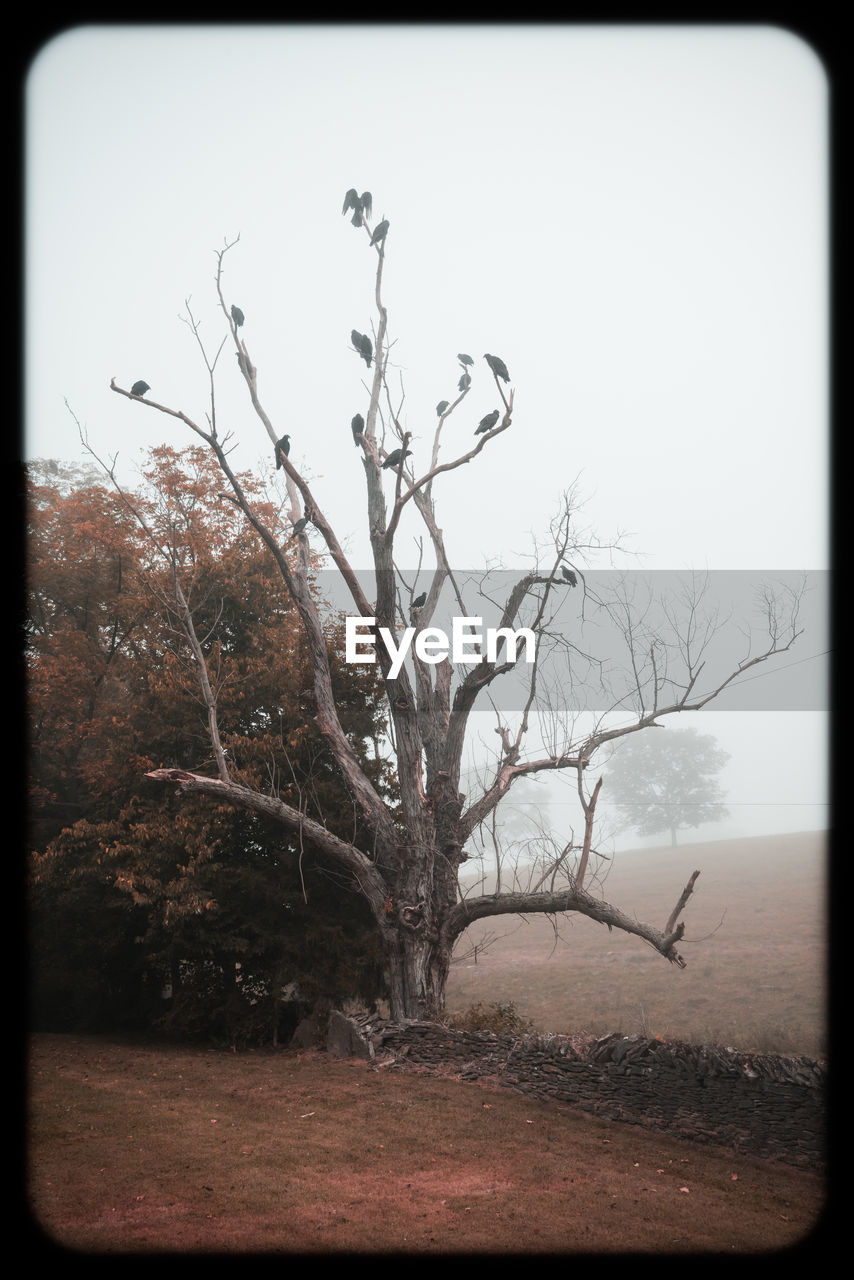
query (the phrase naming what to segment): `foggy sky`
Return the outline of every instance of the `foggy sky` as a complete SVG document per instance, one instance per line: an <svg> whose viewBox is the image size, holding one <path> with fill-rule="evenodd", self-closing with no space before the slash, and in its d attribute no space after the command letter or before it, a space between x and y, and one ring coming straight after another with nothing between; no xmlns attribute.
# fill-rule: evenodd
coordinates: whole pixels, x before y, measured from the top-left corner
<svg viewBox="0 0 854 1280"><path fill-rule="evenodd" d="M584 506L579 520L608 542L622 534L628 569L803 570L827 568L828 367L827 82L820 60L799 38L772 26L281 27L82 27L53 40L33 63L27 87L26 457L84 458L66 399L103 456L119 450L119 472L131 483L145 447L196 443L178 423L112 394L108 382L149 381L153 398L203 419L208 379L182 314L188 297L212 351L227 331L214 292L215 250L240 235L226 259L225 297L241 307L262 401L357 564L370 564L363 508L364 481L348 422L366 408L365 369L348 345L351 328L370 332L376 257L340 209L347 187L374 192L374 219L389 218L384 281L395 384L416 461L429 447L437 400L455 398L459 350L475 356L473 392L446 426L446 447L471 446L474 425L498 403L482 352L502 355L517 395L513 425L476 461L434 487L452 562L526 567L564 491L574 486ZM725 781L733 831L804 830L824 825L825 723L822 713L703 714L684 721L718 737L734 758ZM273 474L272 452L227 347L217 385L219 420L234 431L236 465ZM826 663L811 635L791 658ZM403 524L398 546L415 550L416 523ZM590 567L612 567L604 552Z"/></svg>

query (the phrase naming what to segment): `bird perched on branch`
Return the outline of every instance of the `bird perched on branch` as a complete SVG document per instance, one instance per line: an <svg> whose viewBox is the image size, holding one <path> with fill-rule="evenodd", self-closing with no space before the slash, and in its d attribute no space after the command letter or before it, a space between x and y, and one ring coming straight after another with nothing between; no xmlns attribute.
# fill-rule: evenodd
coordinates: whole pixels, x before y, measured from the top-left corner
<svg viewBox="0 0 854 1280"><path fill-rule="evenodd" d="M354 226L361 226L363 216L370 219L372 208L372 195L368 190L360 195L352 188L346 192L342 209L342 214L346 214L352 208L353 214L351 221Z"/></svg>
<svg viewBox="0 0 854 1280"><path fill-rule="evenodd" d="M289 443L290 437L286 433L276 442L275 451L276 469L282 468L282 455L288 456L290 447Z"/></svg>
<svg viewBox="0 0 854 1280"><path fill-rule="evenodd" d="M290 541L302 533L306 527L308 522L308 517L303 517L294 524Z"/></svg>
<svg viewBox="0 0 854 1280"><path fill-rule="evenodd" d="M388 220L383 220L376 227L371 238L370 244L373 245L385 240L389 228L389 224Z"/></svg>
<svg viewBox="0 0 854 1280"><path fill-rule="evenodd" d="M495 409L481 420L474 434L481 434L492 430L497 424L499 417L499 410Z"/></svg>
<svg viewBox="0 0 854 1280"><path fill-rule="evenodd" d="M577 587L577 577L575 573L564 566L561 566L563 578L564 578L572 588Z"/></svg>
<svg viewBox="0 0 854 1280"><path fill-rule="evenodd" d="M371 339L366 335L359 333L354 329L351 333L351 340L354 347L360 355L364 358L367 365L370 366L372 355L372 346Z"/></svg>
<svg viewBox="0 0 854 1280"><path fill-rule="evenodd" d="M412 608L422 608L426 602L427 597L427 593L423 591L417 598L412 601Z"/></svg>
<svg viewBox="0 0 854 1280"><path fill-rule="evenodd" d="M458 353L457 357L462 366L472 366L474 362L471 356L463 353Z"/></svg>
<svg viewBox="0 0 854 1280"><path fill-rule="evenodd" d="M351 428L356 447L359 447L360 439L364 432L365 424L362 415L358 414L351 419Z"/></svg>
<svg viewBox="0 0 854 1280"><path fill-rule="evenodd" d="M501 378L508 384L510 380L509 375L505 364L499 357L486 353L484 357L490 368L496 376Z"/></svg>
<svg viewBox="0 0 854 1280"><path fill-rule="evenodd" d="M400 449L395 449L386 459L382 465L383 469L398 466L405 457L410 455L412 451L407 448L404 452Z"/></svg>
<svg viewBox="0 0 854 1280"><path fill-rule="evenodd" d="M458 389L461 391L467 390L471 384L471 376L466 372L461 377L458 384Z"/></svg>
<svg viewBox="0 0 854 1280"><path fill-rule="evenodd" d="M440 417L442 416L449 406L449 401L443 400L437 404L436 409L437 416Z"/></svg>
<svg viewBox="0 0 854 1280"><path fill-rule="evenodd" d="M373 350L371 340L367 335L360 334L354 329L351 333L351 341L354 347L365 361L367 366L370 367Z"/></svg>
<svg viewBox="0 0 854 1280"><path fill-rule="evenodd" d="M131 394L140 397L144 396L146 392L150 390L150 386L144 380L139 380L134 383L131 389Z"/></svg>
<svg viewBox="0 0 854 1280"><path fill-rule="evenodd" d="M240 308L235 305L231 305L231 315L236 327L240 327L244 324L245 318L244 314Z"/></svg>

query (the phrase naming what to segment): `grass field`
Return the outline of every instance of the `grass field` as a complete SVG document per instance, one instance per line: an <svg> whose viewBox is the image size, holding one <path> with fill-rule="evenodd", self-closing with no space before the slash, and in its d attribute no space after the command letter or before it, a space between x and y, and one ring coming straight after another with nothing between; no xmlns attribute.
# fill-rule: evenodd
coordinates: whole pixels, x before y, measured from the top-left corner
<svg viewBox="0 0 854 1280"><path fill-rule="evenodd" d="M116 1042L105 1038L39 1035L33 1038L29 1071L28 1202L37 1229L61 1245L94 1253L200 1252L233 1254L362 1251L374 1253L752 1253L783 1249L805 1238L821 1216L825 1184L820 1175L692 1144L481 1084L330 1059L324 1054L266 1050L240 1053ZM604 896L628 912L662 927L690 873L702 869L687 911L684 972L668 964L641 941L580 918L562 924L558 938L544 918L485 922L477 932L505 935L486 953L453 966L448 1009L510 1001L542 1031L640 1032L764 1051L822 1056L825 1037L824 836L815 833L628 853L617 860L604 887Z"/></svg>
<svg viewBox="0 0 854 1280"><path fill-rule="evenodd" d="M28 1205L40 1239L89 1254L204 1253L228 1254L369 1252L374 1254L549 1253L751 1254L780 1250L805 1240L821 1218L825 1187L820 1174L731 1154L483 1085L329 1058L324 1054L266 1050L242 1053L121 1043L94 1037L38 1035L32 1041L30 1060Z"/></svg>
<svg viewBox="0 0 854 1280"><path fill-rule="evenodd" d="M618 854L601 891L606 899L641 920L662 928L692 870L702 870L684 916L687 933L679 948L688 963L684 971L666 962L643 941L576 915L561 920L557 936L546 917L494 919L477 923L460 942L458 954L488 934L502 935L486 952L453 964L448 990L448 1011L461 1011L472 1005L509 1001L541 1031L643 1032L687 1041L720 1043L740 1049L822 1057L826 1052L825 966L827 953L825 895L826 834L800 833Z"/></svg>

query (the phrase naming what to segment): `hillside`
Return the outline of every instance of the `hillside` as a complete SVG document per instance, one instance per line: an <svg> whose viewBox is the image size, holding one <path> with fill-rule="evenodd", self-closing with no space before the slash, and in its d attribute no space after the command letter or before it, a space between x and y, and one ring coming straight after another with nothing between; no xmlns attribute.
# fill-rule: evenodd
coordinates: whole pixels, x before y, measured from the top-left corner
<svg viewBox="0 0 854 1280"><path fill-rule="evenodd" d="M685 971L668 964L643 941L574 915L554 924L545 917L506 917L476 923L460 940L448 987L448 1011L459 1012L473 1005L509 1001L541 1031L641 1032L697 1042L711 1041L742 1049L821 1056L826 1052L825 1027L826 908L825 901L826 832L806 832L618 853L600 889L605 898L637 918L663 926L691 872L702 871L684 916L687 931L680 949L688 962ZM489 935L497 935L487 950L465 959L466 952Z"/></svg>

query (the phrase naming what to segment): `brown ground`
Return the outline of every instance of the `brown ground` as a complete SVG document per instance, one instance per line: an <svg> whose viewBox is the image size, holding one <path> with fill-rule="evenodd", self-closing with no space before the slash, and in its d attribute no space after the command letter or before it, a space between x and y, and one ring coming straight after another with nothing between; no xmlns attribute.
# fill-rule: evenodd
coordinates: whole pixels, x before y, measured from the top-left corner
<svg viewBox="0 0 854 1280"><path fill-rule="evenodd" d="M30 1066L28 1199L36 1224L55 1242L92 1253L202 1251L223 1253L368 1251L373 1253L538 1252L752 1253L785 1248L807 1237L822 1215L823 1176L662 1136L481 1085L330 1059L321 1053L249 1052L244 1054L120 1043L92 1037L39 1035L33 1039Z"/></svg>

